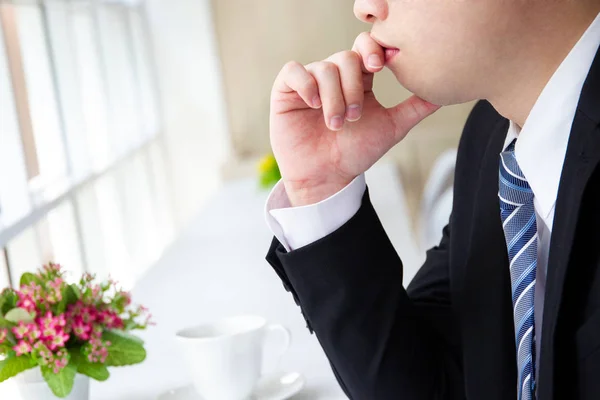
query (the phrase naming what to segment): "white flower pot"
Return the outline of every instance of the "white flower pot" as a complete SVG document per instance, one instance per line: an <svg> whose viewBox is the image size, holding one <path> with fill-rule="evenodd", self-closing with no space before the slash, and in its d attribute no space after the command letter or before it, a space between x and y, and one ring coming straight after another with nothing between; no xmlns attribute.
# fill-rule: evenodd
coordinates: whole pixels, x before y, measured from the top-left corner
<svg viewBox="0 0 600 400"><path fill-rule="evenodd" d="M17 383L18 388L23 400L56 400L57 398L52 392L43 378L43 377L39 368L34 368L19 375L15 378ZM89 378L83 375L77 374L75 380L74 386L71 394L63 399L70 400L89 400Z"/></svg>

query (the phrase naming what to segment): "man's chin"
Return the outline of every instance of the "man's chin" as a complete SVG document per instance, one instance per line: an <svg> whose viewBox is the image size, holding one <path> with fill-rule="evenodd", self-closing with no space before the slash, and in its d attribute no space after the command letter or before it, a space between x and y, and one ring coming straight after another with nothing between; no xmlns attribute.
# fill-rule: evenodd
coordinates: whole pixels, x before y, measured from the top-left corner
<svg viewBox="0 0 600 400"><path fill-rule="evenodd" d="M388 67L400 84L402 86L411 93L430 103L440 106L447 106L461 104L476 100L468 96L467 93L462 93L458 90L454 90L451 85L438 83L441 82L449 82L453 79L438 76L428 77L421 71L417 71L413 72L407 68L400 68L398 64L389 66Z"/></svg>

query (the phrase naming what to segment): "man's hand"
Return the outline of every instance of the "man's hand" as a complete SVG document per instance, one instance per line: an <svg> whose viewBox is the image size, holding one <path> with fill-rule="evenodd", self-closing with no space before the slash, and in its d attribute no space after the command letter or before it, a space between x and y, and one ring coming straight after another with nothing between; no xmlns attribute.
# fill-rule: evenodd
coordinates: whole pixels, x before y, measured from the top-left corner
<svg viewBox="0 0 600 400"><path fill-rule="evenodd" d="M384 69L384 49L366 33L362 33L356 40L353 50L338 53L325 60L304 66L296 62L287 63L279 74L273 86L271 97L270 132L272 147L280 168L287 194L293 206L313 204L329 197L348 185L354 178L367 170L406 135L418 123L440 108L415 96L388 110L378 102L372 90L374 74Z"/></svg>

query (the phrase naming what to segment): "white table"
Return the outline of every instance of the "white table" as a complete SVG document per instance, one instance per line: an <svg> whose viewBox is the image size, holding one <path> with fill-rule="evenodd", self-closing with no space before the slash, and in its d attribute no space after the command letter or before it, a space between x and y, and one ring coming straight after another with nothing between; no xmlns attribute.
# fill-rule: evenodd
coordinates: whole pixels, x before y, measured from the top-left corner
<svg viewBox="0 0 600 400"><path fill-rule="evenodd" d="M146 362L138 366L111 370L111 379L104 383L92 383L92 400L154 400L162 392L187 384L190 380L179 356L179 350L174 340L174 332L183 327L217 319L226 316L248 313L263 315L272 322L282 323L292 331L293 344L279 366L282 370L301 372L307 379L307 387L294 400L340 400L346 398L336 382L327 360L315 336L309 334L299 310L289 293L284 290L281 282L264 258L272 237L263 219L263 208L267 193L258 190L254 180L246 180L227 184L167 251L161 259L136 286L133 292L134 301L143 303L150 308L158 325L143 333L149 353ZM382 164L374 167L367 175L371 196L389 235L405 262L405 282L411 279L423 259L418 253L408 221L403 193L394 166Z"/></svg>

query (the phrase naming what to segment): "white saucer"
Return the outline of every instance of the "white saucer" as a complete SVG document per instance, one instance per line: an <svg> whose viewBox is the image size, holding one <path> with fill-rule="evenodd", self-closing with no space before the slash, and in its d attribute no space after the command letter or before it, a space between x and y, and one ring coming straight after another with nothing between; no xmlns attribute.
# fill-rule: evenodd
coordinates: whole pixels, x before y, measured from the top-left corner
<svg viewBox="0 0 600 400"><path fill-rule="evenodd" d="M305 384L305 378L299 373L280 373L264 377L258 382L257 387L249 400L283 400L287 399L301 391ZM192 385L190 385L167 392L159 396L157 400L203 400L195 391Z"/></svg>

